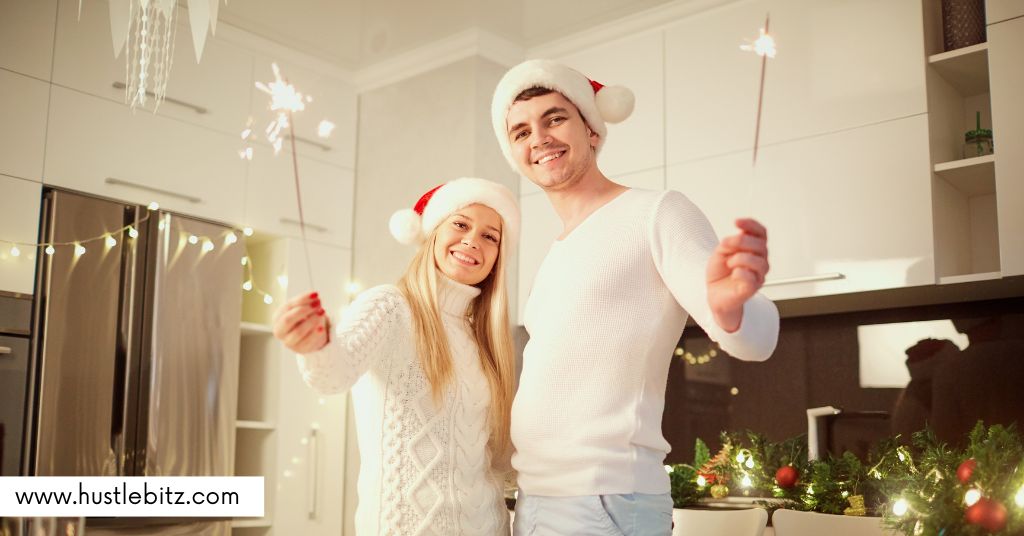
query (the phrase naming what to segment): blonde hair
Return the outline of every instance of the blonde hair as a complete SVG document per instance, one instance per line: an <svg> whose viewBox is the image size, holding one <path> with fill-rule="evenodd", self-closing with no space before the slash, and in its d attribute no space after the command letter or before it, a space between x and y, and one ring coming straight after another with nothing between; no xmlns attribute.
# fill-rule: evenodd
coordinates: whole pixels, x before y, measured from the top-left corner
<svg viewBox="0 0 1024 536"><path fill-rule="evenodd" d="M509 429L512 400L514 393L514 353L509 321L504 261L506 256L505 239L499 242L498 254L491 272L478 286L482 291L466 312L478 349L481 368L490 388L491 399L489 412L490 438L488 444L493 467L506 472L511 449ZM433 252L437 234L437 228L423 241L405 273L398 283L398 287L409 303L416 337L416 350L426 377L430 383L435 403L439 403L453 376L452 359L438 304L438 273Z"/></svg>

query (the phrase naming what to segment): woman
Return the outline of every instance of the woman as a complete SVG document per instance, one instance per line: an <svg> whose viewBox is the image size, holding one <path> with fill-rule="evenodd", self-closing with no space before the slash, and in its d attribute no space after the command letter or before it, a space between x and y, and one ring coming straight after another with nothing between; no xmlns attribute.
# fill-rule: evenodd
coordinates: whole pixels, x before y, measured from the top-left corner
<svg viewBox="0 0 1024 536"><path fill-rule="evenodd" d="M421 197L414 209L397 212L391 219L391 233L402 243L420 242L418 251L397 286L383 285L365 291L349 306L333 332L316 293L294 298L278 311L274 325L275 336L298 355L299 368L308 384L321 393L342 393L352 388L361 458L357 528L358 534L407 534L476 535L508 533L508 515L504 505L502 487L510 453L509 420L513 390L514 359L508 319L504 260L519 231L519 209L510 191L497 183L474 178L460 178L439 186Z"/></svg>

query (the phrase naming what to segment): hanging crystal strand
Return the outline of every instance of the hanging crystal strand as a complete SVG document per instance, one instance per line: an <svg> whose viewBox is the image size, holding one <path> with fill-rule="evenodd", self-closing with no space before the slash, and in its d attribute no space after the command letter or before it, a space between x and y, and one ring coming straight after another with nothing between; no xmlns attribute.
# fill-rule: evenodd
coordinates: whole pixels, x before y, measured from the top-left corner
<svg viewBox="0 0 1024 536"><path fill-rule="evenodd" d="M172 66L174 45L176 38L176 24L174 20L174 15L177 9L177 2L169 1L164 4L160 10L162 16L160 21L161 25L159 35L154 38L160 40L154 43L157 48L157 62L154 69L152 82L153 92L156 96L155 112L164 99L167 83Z"/></svg>
<svg viewBox="0 0 1024 536"><path fill-rule="evenodd" d="M127 105L131 102L129 97L131 88L133 85L132 81L137 74L135 67L137 64L136 52L135 48L132 44L132 36L135 24L135 20L136 0L129 0L128 5L129 14L128 17L129 24L128 33L128 38L126 39L124 55L125 59L125 68L124 101Z"/></svg>

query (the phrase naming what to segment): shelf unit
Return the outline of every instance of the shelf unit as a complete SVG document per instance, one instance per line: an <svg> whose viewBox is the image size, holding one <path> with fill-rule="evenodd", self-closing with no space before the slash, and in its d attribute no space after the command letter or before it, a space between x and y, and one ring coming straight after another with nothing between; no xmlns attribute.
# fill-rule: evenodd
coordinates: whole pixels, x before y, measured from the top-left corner
<svg viewBox="0 0 1024 536"><path fill-rule="evenodd" d="M241 348L239 364L239 387L236 432L235 474L243 476L263 476L265 494L264 517L237 519L232 522L232 535L237 536L272 536L273 530L276 489L276 469L278 452L278 380L281 357L280 344L274 339L271 325L272 313L284 296L272 275L275 264L275 250L271 241L249 236L246 240L251 270L245 270L246 278L251 276L254 289L243 293L243 321L241 325ZM265 304L259 290L268 293L275 303Z"/></svg>
<svg viewBox="0 0 1024 536"><path fill-rule="evenodd" d="M1000 278L999 227L995 170L1000 148L996 142L996 154L970 158L963 158L964 133L976 127L976 114L980 113L981 128L992 128L992 111L989 76L989 44L983 43L948 51L943 50L941 0L923 0L925 49L927 54L926 70L929 122L929 135L932 170L932 207L935 253L936 281L941 284Z"/></svg>

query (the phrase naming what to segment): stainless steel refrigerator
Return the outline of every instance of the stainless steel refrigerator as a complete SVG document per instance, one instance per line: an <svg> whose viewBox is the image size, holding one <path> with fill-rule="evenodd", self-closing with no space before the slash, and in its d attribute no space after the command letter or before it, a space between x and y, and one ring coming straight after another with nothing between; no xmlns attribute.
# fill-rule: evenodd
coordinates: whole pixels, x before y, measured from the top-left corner
<svg viewBox="0 0 1024 536"><path fill-rule="evenodd" d="M241 314L242 242L228 239L229 227L178 215L62 190L46 190L43 199L41 241L59 244L52 255L40 251L32 328L33 361L23 465L23 474L46 476L225 476L233 473ZM229 520L120 518L88 520L88 534L230 534ZM76 254L75 242L107 234L113 239L89 242Z"/></svg>

